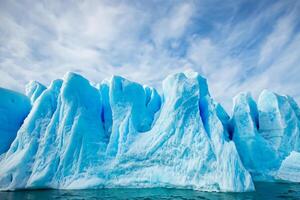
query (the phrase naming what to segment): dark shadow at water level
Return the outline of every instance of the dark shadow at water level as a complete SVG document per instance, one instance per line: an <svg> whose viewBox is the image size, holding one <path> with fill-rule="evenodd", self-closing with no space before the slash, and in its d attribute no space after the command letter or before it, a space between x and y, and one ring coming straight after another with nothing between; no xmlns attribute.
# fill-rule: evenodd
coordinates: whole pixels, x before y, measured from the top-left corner
<svg viewBox="0 0 300 200"><path fill-rule="evenodd" d="M229 199L238 200L243 200L260 199L264 200L273 199L294 199L292 200L300 199L300 184L278 183L268 183L260 182L255 184L256 186L256 192L238 193L218 193L202 192L190 190L157 188L149 189L110 189L88 190L26 190L10 192L0 192L0 200L46 200L51 199L62 200L73 200L90 199L94 200L99 199L126 200L124 199L143 200L150 200L155 199L172 200L176 199L181 200L195 200L193 199L204 200L208 199L217 200Z"/></svg>

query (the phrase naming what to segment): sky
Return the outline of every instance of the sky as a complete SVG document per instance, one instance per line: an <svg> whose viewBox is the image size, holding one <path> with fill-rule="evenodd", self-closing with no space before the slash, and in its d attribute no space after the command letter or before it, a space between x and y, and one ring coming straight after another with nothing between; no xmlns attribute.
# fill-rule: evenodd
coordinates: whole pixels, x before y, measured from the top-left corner
<svg viewBox="0 0 300 200"><path fill-rule="evenodd" d="M28 1L0 0L0 86L18 91L24 92L25 84L32 79L47 85L53 80L62 77L66 72L73 71L81 74L94 83L100 83L104 78L108 78L112 75L120 75L131 80L159 88L163 79L170 74L192 69L207 78L211 95L218 101L222 103L227 110L231 110L232 98L241 91L250 91L256 99L262 89L268 89L278 93L291 95L300 103L300 0L259 0L224 0L171 1L165 0L157 1L86 1L82 0L74 1Z"/></svg>

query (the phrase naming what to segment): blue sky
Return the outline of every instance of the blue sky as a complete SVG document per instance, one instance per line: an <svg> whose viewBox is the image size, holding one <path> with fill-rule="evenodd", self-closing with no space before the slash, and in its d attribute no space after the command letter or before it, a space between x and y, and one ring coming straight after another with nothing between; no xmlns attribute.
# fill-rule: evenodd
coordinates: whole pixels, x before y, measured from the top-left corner
<svg viewBox="0 0 300 200"><path fill-rule="evenodd" d="M129 79L160 88L161 81L168 74L189 69L193 69L207 78L212 95L230 111L232 97L242 91L251 91L256 98L260 91L266 88L282 94L292 95L299 103L300 99L300 1L295 0L269 1L262 0L258 1L215 1L210 0L188 1L27 1L0 0L0 86L24 92L24 85L30 80L37 80L47 85L51 80L62 77L68 71L74 71L83 75L93 82L97 83L113 74L121 75Z"/></svg>

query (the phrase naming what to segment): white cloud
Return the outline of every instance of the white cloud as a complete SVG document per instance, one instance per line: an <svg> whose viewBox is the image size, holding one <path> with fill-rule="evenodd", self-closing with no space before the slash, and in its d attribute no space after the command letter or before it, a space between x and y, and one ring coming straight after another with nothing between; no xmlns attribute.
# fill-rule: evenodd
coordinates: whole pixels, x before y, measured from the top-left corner
<svg viewBox="0 0 300 200"><path fill-rule="evenodd" d="M163 41L170 39L177 39L181 37L183 35L187 28L195 11L195 9L191 3L183 3L176 6L171 10L169 15L166 16L159 20L153 25L152 30L153 37L155 42L160 45Z"/></svg>
<svg viewBox="0 0 300 200"><path fill-rule="evenodd" d="M295 16L292 14L287 15L287 16L280 18L277 22L273 31L268 37L261 50L258 64L261 65L267 64L272 61L272 60L284 47L289 41L291 39L293 32L294 24L297 16Z"/></svg>
<svg viewBox="0 0 300 200"><path fill-rule="evenodd" d="M210 85L212 95L229 110L231 106L231 99L238 91L251 90L255 96L264 88L269 88L282 93L288 93L300 99L298 74L300 74L300 53L299 30L297 30L299 14L299 3L295 1L270 3L261 2L242 9L243 2L230 1L225 3L220 1L217 6L209 1L183 1L142 2L110 1L50 1L42 2L22 1L0 1L0 86L22 91L26 82L33 79L48 85L51 80L62 77L67 71L73 71L81 73L93 82L98 82L114 73L139 82L159 87L163 78L171 73L191 68L206 76ZM270 29L270 24L274 24L274 28ZM255 6L250 13L251 6ZM184 53L177 54L179 50Z"/></svg>

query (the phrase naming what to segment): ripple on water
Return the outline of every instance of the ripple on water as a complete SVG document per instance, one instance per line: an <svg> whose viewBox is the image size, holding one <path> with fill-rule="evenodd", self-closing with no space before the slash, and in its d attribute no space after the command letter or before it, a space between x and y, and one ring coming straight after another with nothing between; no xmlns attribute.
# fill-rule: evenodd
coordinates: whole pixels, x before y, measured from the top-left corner
<svg viewBox="0 0 300 200"><path fill-rule="evenodd" d="M144 189L110 189L88 190L26 190L10 192L0 192L0 200L24 200L28 199L33 200L45 200L49 199L66 200L78 200L85 199L95 200L99 199L125 200L129 199L138 200L154 200L158 199L167 200L215 200L213 199L224 200L231 199L235 200L270 199L300 199L300 184L280 183L269 183L259 182L255 184L256 186L256 192L238 193L218 193L202 192L190 190L160 188Z"/></svg>

